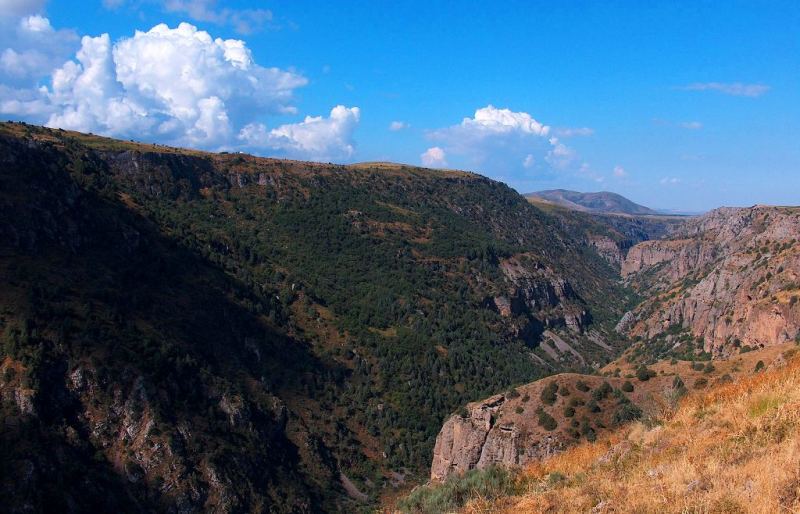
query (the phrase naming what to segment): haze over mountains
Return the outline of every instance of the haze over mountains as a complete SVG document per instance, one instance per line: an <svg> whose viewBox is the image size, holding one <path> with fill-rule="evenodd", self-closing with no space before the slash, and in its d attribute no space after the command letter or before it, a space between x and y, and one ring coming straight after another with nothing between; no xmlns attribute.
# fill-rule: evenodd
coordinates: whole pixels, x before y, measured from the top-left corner
<svg viewBox="0 0 800 514"><path fill-rule="evenodd" d="M432 477L456 488L466 471L478 480L496 466L530 465L621 434L634 421L674 407L688 392L749 377L755 367L784 363L800 333L800 209L772 207L721 209L693 218L622 212L645 208L612 194L576 195L558 192L579 210L523 197L506 185L472 173L381 163L344 166L148 145L17 123L0 123L0 327L2 331L0 485L8 511L185 511L356 512L380 507L430 512L428 499L446 489L423 488L397 504L395 499Z"/></svg>

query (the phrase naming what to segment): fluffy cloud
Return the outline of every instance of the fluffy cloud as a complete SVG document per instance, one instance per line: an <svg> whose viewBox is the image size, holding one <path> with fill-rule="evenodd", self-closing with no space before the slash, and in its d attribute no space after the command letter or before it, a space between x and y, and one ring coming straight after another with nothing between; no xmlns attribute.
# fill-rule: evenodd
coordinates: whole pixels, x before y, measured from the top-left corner
<svg viewBox="0 0 800 514"><path fill-rule="evenodd" d="M431 147L419 156L424 167L439 168L447 166L445 151L439 147Z"/></svg>
<svg viewBox="0 0 800 514"><path fill-rule="evenodd" d="M389 125L389 127L388 127L390 131L399 131L404 129L409 128L410 125L408 123L401 121L392 121Z"/></svg>
<svg viewBox="0 0 800 514"><path fill-rule="evenodd" d="M554 129L536 119L528 113L489 105L475 111L473 117L463 118L460 124L430 131L426 134L450 159L454 166L475 169L492 177L512 183L553 178L556 173L569 172L577 174L581 163L578 154L555 135L571 136L588 135L593 132L589 128L566 129Z"/></svg>
<svg viewBox="0 0 800 514"><path fill-rule="evenodd" d="M681 179L674 177L665 177L660 180L660 184L663 185L669 186L674 185L681 183Z"/></svg>
<svg viewBox="0 0 800 514"><path fill-rule="evenodd" d="M694 83L683 87L682 89L693 91L714 91L729 95L737 96L758 97L764 94L770 90L770 86L761 84L727 83L711 82L706 83Z"/></svg>
<svg viewBox="0 0 800 514"><path fill-rule="evenodd" d="M683 128L691 130L697 130L701 129L703 126L702 122L696 121L690 121L686 122L681 122L679 125Z"/></svg>
<svg viewBox="0 0 800 514"><path fill-rule="evenodd" d="M360 109L356 107L349 108L339 104L331 110L329 117L315 116L308 116L300 123L282 125L269 131L263 124L257 123L247 125L239 132L239 139L254 148L267 148L284 152L287 156L307 158L318 160L334 160L349 159L354 153L353 133L360 119Z"/></svg>
<svg viewBox="0 0 800 514"><path fill-rule="evenodd" d="M452 127L444 131L469 133L473 136L482 137L489 137L501 134L510 134L514 133L541 136L545 136L550 132L550 127L540 123L525 112L514 112L507 109L499 109L489 105L476 111L473 118L464 118L460 126Z"/></svg>
<svg viewBox="0 0 800 514"><path fill-rule="evenodd" d="M39 15L29 15L21 18L0 18L0 83L17 87L34 87L42 77L47 76L56 67L64 63L77 49L79 42L77 34L70 30L54 30L48 19Z"/></svg>
<svg viewBox="0 0 800 514"><path fill-rule="evenodd" d="M613 173L614 177L619 178L624 178L628 175L626 171L622 166L616 165L613 169Z"/></svg>
<svg viewBox="0 0 800 514"><path fill-rule="evenodd" d="M306 84L305 78L293 72L257 65L244 41L216 39L186 22L173 29L161 23L147 32L137 31L133 36L113 43L107 34L96 37L85 36L75 57L52 71L50 88L15 89L11 97L0 103L0 112L24 117L35 122L45 122L50 126L95 132L112 136L145 138L176 144L215 149L239 144L237 137L240 128L268 114L296 112L291 105L294 90ZM33 17L26 22L27 31L53 32L45 18ZM4 52L0 58L0 66L14 66L15 55ZM7 89L11 87L8 80L3 80Z"/></svg>

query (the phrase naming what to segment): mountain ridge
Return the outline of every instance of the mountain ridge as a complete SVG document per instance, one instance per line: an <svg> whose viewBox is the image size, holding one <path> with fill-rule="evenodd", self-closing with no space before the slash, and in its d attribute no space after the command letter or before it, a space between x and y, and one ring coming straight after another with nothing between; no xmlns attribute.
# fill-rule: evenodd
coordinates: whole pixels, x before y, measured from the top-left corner
<svg viewBox="0 0 800 514"><path fill-rule="evenodd" d="M263 506L284 512L355 511L375 504L380 497L421 479L427 472L436 433L444 416L469 400L558 371L582 370L609 362L628 345L612 328L631 300L629 292L617 283L614 267L507 186L473 174L408 167L345 166L211 153L140 144L16 123L0 124L0 281L3 372L0 377L4 421L18 428L4 432L3 477L27 476L23 485L6 479L0 485L18 510L251 510ZM540 346L545 331L567 339L572 351ZM85 475L115 494L108 496L79 480Z"/></svg>
<svg viewBox="0 0 800 514"><path fill-rule="evenodd" d="M638 204L616 193L606 191L586 193L562 189L554 189L527 193L523 195L531 201L544 202L583 212L611 214L642 215L662 215L657 211Z"/></svg>

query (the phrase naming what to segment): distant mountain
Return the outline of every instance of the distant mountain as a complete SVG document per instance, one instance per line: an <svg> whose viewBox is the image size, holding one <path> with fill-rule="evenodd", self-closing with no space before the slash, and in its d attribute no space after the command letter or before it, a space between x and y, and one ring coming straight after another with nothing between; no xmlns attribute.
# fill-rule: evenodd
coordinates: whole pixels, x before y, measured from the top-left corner
<svg viewBox="0 0 800 514"><path fill-rule="evenodd" d="M624 214L631 215L658 215L657 211L635 203L618 194L610 192L602 192L586 193L559 189L529 193L524 196L531 201L540 201L561 206L567 208L584 212Z"/></svg>

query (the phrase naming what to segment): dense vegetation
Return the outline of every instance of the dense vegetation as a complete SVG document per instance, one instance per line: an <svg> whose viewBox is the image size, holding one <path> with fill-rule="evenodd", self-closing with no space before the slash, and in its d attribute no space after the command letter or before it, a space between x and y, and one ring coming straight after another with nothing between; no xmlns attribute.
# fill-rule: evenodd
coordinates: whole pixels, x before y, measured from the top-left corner
<svg viewBox="0 0 800 514"><path fill-rule="evenodd" d="M234 155L211 155L144 146L7 123L0 131L0 259L4 368L18 371L3 378L4 391L33 391L35 416L19 416L19 407L4 392L3 414L17 424L2 434L4 475L14 472L24 452L30 452L38 485L50 483L41 505L63 508L63 481L81 492L80 471L90 470L99 490L72 500L111 510L166 502L213 506L226 510L256 510L280 502L288 511L342 508L339 472L345 472L368 497L379 494L391 470L424 474L441 420L465 403L565 368L583 369L578 361L553 361L537 347L542 327L563 328L565 307L588 311L587 320L620 348L610 329L629 297L615 283L613 270L587 247L572 239L551 219L504 185L471 174L400 167L312 165ZM510 289L500 265L511 257L545 276L567 277L574 292L569 304L517 309L503 317L492 300ZM123 422L108 413L118 409L153 422L142 436L118 439L113 433L94 430L89 421ZM163 483L175 478L159 458L143 450L164 444L186 473L178 481L187 489L165 494ZM124 472L129 480L107 485L109 468ZM106 500L97 492L106 487L127 492ZM601 362L613 357L596 348L586 356ZM76 369L87 375L88 386L74 386Z"/></svg>

